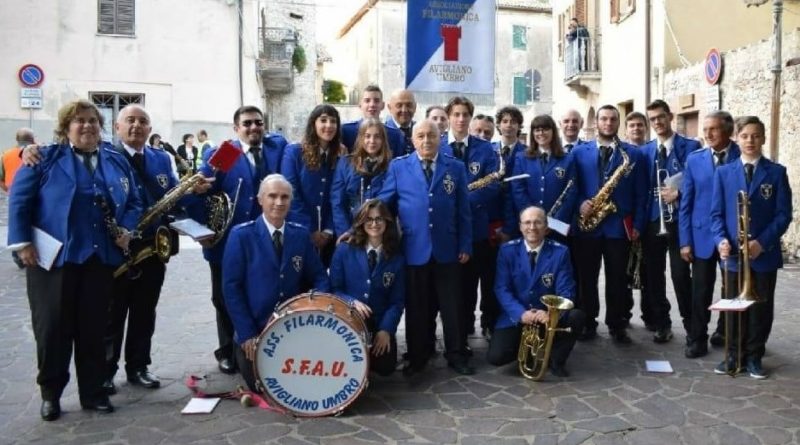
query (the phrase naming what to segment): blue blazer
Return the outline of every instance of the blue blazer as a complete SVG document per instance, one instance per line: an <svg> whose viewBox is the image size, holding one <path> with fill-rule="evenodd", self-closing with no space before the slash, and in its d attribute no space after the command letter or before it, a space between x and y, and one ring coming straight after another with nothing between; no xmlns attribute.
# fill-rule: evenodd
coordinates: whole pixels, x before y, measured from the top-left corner
<svg viewBox="0 0 800 445"><path fill-rule="evenodd" d="M578 217L580 205L586 200L594 197L606 181L623 161L620 149L624 149L629 157L631 171L622 178L610 197L617 207L617 212L607 216L596 229L590 232L582 232L579 228L573 233L579 237L602 237L616 239L627 239L624 224L624 217L628 215L632 216L634 228L643 235L647 220L647 204L651 191L647 189L649 168L646 160L638 148L630 144L623 142L614 150L607 168L601 175L599 171L600 161L600 152L595 139L575 147L571 153L575 160L577 186L575 208L575 216Z"/></svg>
<svg viewBox="0 0 800 445"><path fill-rule="evenodd" d="M362 204L362 179L363 181L363 201L376 198L385 180L386 171L377 174L370 179L364 177L356 171L352 163L352 154L340 158L337 165L331 190L331 202L334 228L337 236L347 232L351 227L355 216Z"/></svg>
<svg viewBox="0 0 800 445"><path fill-rule="evenodd" d="M780 238L786 231L792 219L792 194L785 167L762 157L754 171L753 178L748 190L746 183L744 168L741 161L729 163L715 170L711 214L711 228L715 245L727 239L731 245L733 253L738 253L738 238L737 195L740 190L747 190L750 204L750 223L749 238L757 240L764 250L756 259L750 261L751 268L756 272L771 272L783 267L783 261L780 244ZM726 269L730 271L738 271L738 265L735 256L727 261Z"/></svg>
<svg viewBox="0 0 800 445"><path fill-rule="evenodd" d="M259 216L254 220L234 227L226 244L222 270L225 305L233 323L235 332L235 341L240 344L258 335L263 329L278 304L307 290L302 286L309 282L314 290L324 292L330 292L330 281L310 239L309 231L300 226L286 221L284 226L282 258L277 258L269 232L263 217Z"/></svg>
<svg viewBox="0 0 800 445"><path fill-rule="evenodd" d="M404 309L405 293L405 258L397 253L388 259L381 256L374 270L370 275L366 249L346 243L339 243L334 253L330 268L330 275L332 291L339 296L349 301L357 300L368 305L372 310L372 317L378 330L382 330L394 335Z"/></svg>
<svg viewBox="0 0 800 445"><path fill-rule="evenodd" d="M669 154L666 161L666 169L671 176L683 172L685 167L687 158L690 153L701 148L700 142L687 138L675 133L674 136L672 149ZM657 171L655 165L655 161L657 157L659 143L657 139L653 139L641 148L649 167L649 189L651 192L650 199L648 199L649 221L657 221L660 217L660 212L657 197L653 192L658 185L656 175ZM679 219L679 214L674 215Z"/></svg>
<svg viewBox="0 0 800 445"><path fill-rule="evenodd" d="M494 182L487 186L476 190L469 191L469 198L472 216L472 232L473 242L485 240L489 237L489 215L490 207L500 199L500 183ZM492 147L491 143L476 137L469 136L466 151L466 171L467 185L485 176L498 170L498 154ZM453 150L447 142L446 133L441 140L439 152L453 157Z"/></svg>
<svg viewBox="0 0 800 445"><path fill-rule="evenodd" d="M409 138L405 137L405 134L400 127L394 120L390 115L386 120L385 123L386 128L393 128L397 129L401 132L403 136L404 146L404 150L403 154L409 154L415 151L415 147L413 145L413 141ZM416 122L412 120L411 125L410 123L412 129Z"/></svg>
<svg viewBox="0 0 800 445"><path fill-rule="evenodd" d="M9 197L9 214L8 245L32 241L33 226L36 226L63 243L70 243L69 218L77 188L75 168L79 165L69 144L56 144L39 149L43 161L32 167L23 166L18 170L12 186L14 191ZM103 195L113 212L118 225L129 230L134 229L142 211L142 202L136 190L136 181L128 161L109 144L102 142L98 150L97 185L104 187L98 190ZM103 264L117 266L123 262L122 252L109 236L100 237L97 250L91 243L78 247L81 252L95 250ZM63 245L53 265L60 268L64 264L67 248ZM102 221L94 221L99 231L107 231Z"/></svg>
<svg viewBox="0 0 800 445"><path fill-rule="evenodd" d="M531 270L530 262L524 239L518 238L502 245L498 253L496 278L494 290L503 313L498 318L495 329L504 329L521 323L522 314L531 308L544 310L548 309L539 301L543 295L554 294L574 301L576 289L568 247L546 238L537 258L535 269Z"/></svg>
<svg viewBox="0 0 800 445"><path fill-rule="evenodd" d="M321 215L322 230L328 230L334 232L330 195L334 168L321 164L319 169L313 171L308 169L302 157L302 144L290 144L286 148L281 168L281 174L293 185L293 195L288 220L299 224L305 227L311 232L317 232Z"/></svg>
<svg viewBox="0 0 800 445"><path fill-rule="evenodd" d="M231 169L227 172L214 171L207 161L218 151L216 147L206 151L200 171L207 177L212 177L216 178L209 193L225 192L233 200L236 195L237 188L239 188L238 200L235 208L231 226L252 220L263 212L257 200L257 194L260 182L252 165L244 153L238 157ZM287 141L281 136L276 134L266 134L262 141L262 159L264 163L266 174L277 173ZM206 260L214 264L220 264L223 258L224 248L228 234L225 234L222 240L210 248L203 248L203 254ZM199 208L189 210L190 215L196 220L204 223L207 219L207 212L199 207L205 206L195 206ZM241 149L241 144L237 140L232 142L234 146ZM240 179L242 184L239 189Z"/></svg>
<svg viewBox="0 0 800 445"><path fill-rule="evenodd" d="M715 169L711 148L704 148L690 153L687 157L681 190L678 224L680 247L691 246L695 257L702 259L710 259L717 250L712 236L710 210L712 204L713 182ZM726 164L739 160L739 147L731 141L726 157Z"/></svg>
<svg viewBox="0 0 800 445"><path fill-rule="evenodd" d="M415 153L394 159L390 164L386 179L378 197L388 205L391 209L395 209L400 221L406 258L409 265L424 265L433 258L440 263L457 263L459 253L472 254L472 239L471 216L466 180L466 171L463 162L440 152L436 159L431 185L427 183L419 157Z"/></svg>
<svg viewBox="0 0 800 445"><path fill-rule="evenodd" d="M406 154L406 146L405 135L398 129L384 125L386 132L390 150L395 158ZM353 152L355 143L357 136L359 127L363 119L344 123L341 128L342 142L348 149L349 152Z"/></svg>
<svg viewBox="0 0 800 445"><path fill-rule="evenodd" d="M488 211L490 221L503 221L503 232L510 235L518 232L517 222L519 211L514 204L511 187L512 183L501 183L498 198L489 204ZM503 158L505 165L505 177L509 177L513 175L514 168L517 154L526 150L527 146L521 142L518 141ZM493 142L492 145L496 153L501 153L502 147L502 142Z"/></svg>
<svg viewBox="0 0 800 445"><path fill-rule="evenodd" d="M514 207L521 210L533 205L539 206L549 213L556 201L563 192L568 183L572 181L571 186L564 196L560 207L553 216L557 219L571 224L576 205L577 187L575 175L574 160L572 154L566 154L560 158L550 156L547 163L543 168L540 158L528 158L524 152L517 155L514 165L513 175L528 173L530 178L512 181L511 185ZM506 222L509 227L517 227L517 219Z"/></svg>

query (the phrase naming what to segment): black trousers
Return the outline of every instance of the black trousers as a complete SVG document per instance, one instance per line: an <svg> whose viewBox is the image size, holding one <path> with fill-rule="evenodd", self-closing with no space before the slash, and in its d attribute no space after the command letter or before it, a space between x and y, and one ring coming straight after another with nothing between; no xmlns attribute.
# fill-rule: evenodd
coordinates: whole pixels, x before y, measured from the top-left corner
<svg viewBox="0 0 800 445"><path fill-rule="evenodd" d="M628 294L626 272L630 243L627 239L583 238L575 238L574 247L576 258L579 297L576 307L582 310L586 316L585 327L590 328L596 328L599 309L598 279L602 261L605 266L605 290L606 312L605 322L610 330L624 329L627 323L625 315L627 309L626 300Z"/></svg>
<svg viewBox="0 0 800 445"><path fill-rule="evenodd" d="M708 325L711 318L711 311L708 309L712 302L716 279L717 270L723 271L719 265L719 257L717 252L715 251L711 258L706 259L702 259L695 257L692 266L692 294L691 327L690 332L687 339L689 343L706 343L708 339ZM720 315L718 325L722 323L723 318ZM722 333L722 329L718 326L718 330Z"/></svg>
<svg viewBox="0 0 800 445"><path fill-rule="evenodd" d="M774 315L774 294L776 283L777 271L759 273L751 272L754 283L755 291L762 301L753 304L746 311L741 313L743 332L739 335L737 316L732 312L727 312L724 316L729 317L731 330L729 338L729 355L736 357L740 336L743 342L742 346L743 358L755 358L760 359L765 354L765 346L771 331ZM736 272L725 271L727 282L725 293L725 298L734 298L740 293Z"/></svg>
<svg viewBox="0 0 800 445"><path fill-rule="evenodd" d="M649 323L660 329L671 327L670 311L671 307L666 295L666 279L665 274L667 256L670 264L671 279L684 327L688 334L690 330L692 303L692 286L690 264L681 259L677 223L673 222L665 224L669 234L665 236L658 236L660 225L658 220L649 224L645 232L642 244L643 248L643 268L645 273L648 289L643 295L643 314L646 313Z"/></svg>
<svg viewBox="0 0 800 445"><path fill-rule="evenodd" d="M394 334L390 333L390 349L379 356L370 353L370 370L381 376L388 376L393 373L397 366L397 359L398 355L396 338ZM366 322L374 343L374 338L378 331L377 321L371 316Z"/></svg>
<svg viewBox="0 0 800 445"><path fill-rule="evenodd" d="M574 346L578 335L584 326L586 316L580 309L572 309L562 316L559 322L559 328L570 328L571 332L560 331L556 333L553 342L550 359L551 363L563 366L566 362L570 353ZM519 348L522 329L520 325L496 330L491 339L487 353L487 360L491 365L500 366L516 360Z"/></svg>
<svg viewBox="0 0 800 445"><path fill-rule="evenodd" d="M27 288L37 349L38 379L43 400L58 400L69 380L69 367L74 346L76 367L80 400L85 403L106 397L102 385L105 375L104 334L107 326L109 303L112 290L114 268L103 264L94 256L82 264L67 263L62 267L47 271L39 267L27 267Z"/></svg>
<svg viewBox="0 0 800 445"><path fill-rule="evenodd" d="M462 266L462 275L463 285L462 290L465 312L463 317L465 337L475 332L475 310L478 300L478 287L480 283L481 295L480 307L481 311L481 328L493 328L498 314L499 306L493 292L494 276L496 272L496 265L497 249L491 246L488 239L473 243L473 254L468 262Z"/></svg>
<svg viewBox="0 0 800 445"><path fill-rule="evenodd" d="M238 345L234 345L233 356L238 367L239 372L246 384L249 390L255 392L259 392L256 387L256 376L253 362L247 359L242 348Z"/></svg>
<svg viewBox="0 0 800 445"><path fill-rule="evenodd" d="M411 367L422 368L430 357L431 318L435 318L432 301L436 300L442 320L446 352L445 356L449 362L465 362L467 358L464 339L463 305L461 287L461 265L457 263L436 263L433 259L426 264L419 266L407 266L406 313L406 333L409 363Z"/></svg>
<svg viewBox="0 0 800 445"><path fill-rule="evenodd" d="M212 291L212 303L216 311L216 322L219 346L214 353L217 360L230 359L234 359L234 349L241 349L233 342L234 327L226 308L223 295L222 282L222 269L220 264L209 263L211 271Z"/></svg>
<svg viewBox="0 0 800 445"><path fill-rule="evenodd" d="M124 274L114 280L109 316L109 324L105 336L107 374L107 378L113 378L117 370L124 336L125 342L125 368L127 373L131 374L139 370L146 370L151 363L151 342L155 328L156 308L164 280L166 265L154 256L139 263L136 267L141 273L138 279L132 280Z"/></svg>

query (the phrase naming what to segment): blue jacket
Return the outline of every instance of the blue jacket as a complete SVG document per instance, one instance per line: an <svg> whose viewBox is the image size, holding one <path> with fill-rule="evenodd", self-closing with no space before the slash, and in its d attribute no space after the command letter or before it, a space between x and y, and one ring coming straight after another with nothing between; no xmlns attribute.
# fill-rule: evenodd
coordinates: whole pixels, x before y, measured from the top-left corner
<svg viewBox="0 0 800 445"><path fill-rule="evenodd" d="M352 164L352 154L340 158L334 174L333 184L331 190L331 202L334 228L337 236L346 232L351 228L354 217L359 210L364 201L377 197L386 176L386 171L377 174L370 179L363 176L357 172ZM363 197L362 194L362 183L363 185Z"/></svg>
<svg viewBox="0 0 800 445"><path fill-rule="evenodd" d="M550 156L547 165L543 167L540 158L529 158L523 152L518 154L514 164L513 175L528 173L530 178L512 181L511 185L514 207L521 211L531 205L535 205L544 209L548 214L558 198L562 195L567 184L572 181L571 185L562 199L560 207L552 216L561 221L570 224L572 221L576 205L577 187L575 175L574 160L572 154L566 154L560 158ZM517 219L505 222L510 229L517 226Z"/></svg>
<svg viewBox="0 0 800 445"><path fill-rule="evenodd" d="M368 305L372 310L372 317L378 330L382 330L394 335L404 309L405 293L405 260L402 255L396 254L387 259L381 256L373 272L369 272L367 253L364 248L345 243L339 243L334 253L330 268L330 275L332 291L336 294L349 301L358 300Z"/></svg>
<svg viewBox="0 0 800 445"><path fill-rule="evenodd" d="M9 218L8 245L32 241L33 226L39 228L64 244L52 266L63 267L68 246L72 239L72 228L68 225L77 187L76 178L76 168L83 168L73 153L69 144L55 144L40 149L42 161L33 167L22 166L18 171L12 186L14 191L9 197ZM136 183L129 162L109 144L104 142L99 147L97 169L95 173L95 191L103 196L113 212L118 225L129 230L134 229L142 211L142 202L136 190ZM114 266L121 264L123 260L122 252L108 234L102 218L93 219L87 207L85 224L95 224L96 230L105 235L96 237L96 244L89 243L78 247L77 251L84 253L94 250L103 264Z"/></svg>
<svg viewBox="0 0 800 445"><path fill-rule="evenodd" d="M490 203L488 208L489 218L490 222L495 221L504 221L503 232L507 234L512 234L518 232L518 228L515 223L518 221L518 215L521 210L516 208L514 204L511 188L512 183L500 183L500 193L497 199ZM509 177L513 175L514 167L517 154L526 150L527 146L521 142L517 141L511 149L509 153L502 157L505 164L505 173L504 177ZM502 147L502 142L493 142L492 145L496 153L501 153ZM509 222L513 227L508 226Z"/></svg>
<svg viewBox="0 0 800 445"><path fill-rule="evenodd" d="M620 181L611 196L611 200L617 205L617 211L607 216L596 229L590 232L584 232L577 228L573 233L579 237L602 237L614 239L627 239L623 221L625 216L631 216L634 228L642 235L648 220L647 203L652 191L647 189L649 168L646 160L638 148L630 144L623 142L614 150L604 174L599 173L600 157L599 147L594 140L575 147L571 153L575 160L577 190L575 216L578 217L580 205L586 200L594 197L606 181L623 161L620 149L624 149L629 156L630 170Z"/></svg>
<svg viewBox="0 0 800 445"><path fill-rule="evenodd" d="M741 161L729 163L716 169L714 180L711 213L711 228L715 245L727 239L731 245L733 254L738 253L738 238L737 195L740 190L748 191L750 206L750 214L749 239L757 240L764 250L757 258L750 260L750 267L756 272L771 272L783 267L780 238L786 231L792 219L792 194L785 167L762 157L755 169L749 190L746 186L745 171ZM732 257L727 262L726 269L730 271L738 271L737 257Z"/></svg>
<svg viewBox="0 0 800 445"><path fill-rule="evenodd" d="M687 138L675 133L672 148L667 158L665 166L659 166L659 168L666 168L670 176L672 176L684 171L688 155L701 147L700 143L694 140ZM657 171L655 164L659 148L659 143L657 139L653 139L641 148L649 167L649 190L652 192L648 201L649 215L649 221L657 221L660 217L660 210L658 204L658 199L654 192L655 188L659 185L656 176ZM677 219L680 218L676 210L673 216ZM676 201L675 206L680 204Z"/></svg>
<svg viewBox="0 0 800 445"><path fill-rule="evenodd" d="M400 219L406 258L409 265L424 265L433 258L440 263L453 263L458 261L458 255L462 253L472 254L472 234L471 217L466 178L466 171L463 162L442 153L437 156L430 186L428 185L419 156L415 153L395 159L391 162L386 179L378 197L394 210Z"/></svg>
<svg viewBox="0 0 800 445"><path fill-rule="evenodd" d="M500 182L494 182L486 186L469 192L469 199L471 207L472 221L472 234L473 242L485 240L489 237L489 217L490 207L500 199ZM469 135L466 150L466 161L462 163L466 166L467 185L485 176L498 170L498 154L492 147L490 142ZM453 157L453 150L447 142L447 135L443 135L440 145L439 152Z"/></svg>
<svg viewBox="0 0 800 445"><path fill-rule="evenodd" d="M406 154L406 146L405 135L398 129L384 125L387 135L388 143L393 156L395 158ZM359 127L363 119L347 122L342 125L341 131L342 137L342 143L347 147L349 152L353 152L358 132Z"/></svg>
<svg viewBox="0 0 800 445"><path fill-rule="evenodd" d="M682 184L678 223L679 227L679 239L681 247L691 246L695 257L702 259L710 259L717 250L712 235L710 209L712 204L713 182L715 167L711 148L704 148L691 153L687 156ZM739 147L731 141L726 158L726 163L739 160Z"/></svg>
<svg viewBox="0 0 800 445"><path fill-rule="evenodd" d="M415 147L413 146L413 142L411 138L406 136L400 127L394 120L390 115L386 120L385 123L386 128L394 128L399 130L403 134L404 148L404 154L409 154L415 151ZM412 129L415 123L412 119L412 121L410 125Z"/></svg>
<svg viewBox="0 0 800 445"><path fill-rule="evenodd" d="M330 292L330 281L311 242L309 232L301 226L286 221L284 226L282 259L277 259L269 232L263 217L259 216L254 220L234 227L226 244L222 268L225 305L233 323L235 332L235 341L239 344L260 334L278 304L307 290L301 286L305 283L311 284L313 289L323 292Z"/></svg>
<svg viewBox="0 0 800 445"><path fill-rule="evenodd" d="M299 224L305 227L311 232L316 232L319 228L320 220L322 225L321 229L334 232L330 195L334 169L326 165L320 165L319 170L309 170L302 157L302 146L298 144L290 144L286 148L281 168L281 174L293 185L293 195L288 220Z"/></svg>
<svg viewBox="0 0 800 445"><path fill-rule="evenodd" d="M226 192L232 202L239 188L238 197L231 226L252 220L263 212L257 200L257 194L260 182L253 167L245 153L239 156L232 167L228 172L214 171L208 162L217 150L216 146L205 153L200 171L206 176L217 178L208 193ZM262 142L262 159L265 164L265 174L278 173L278 166L280 165L287 142L282 136L275 134L266 134ZM206 260L215 264L221 264L228 233L214 246L210 248L203 248L203 254ZM196 209L189 214L195 219L201 222L206 222L207 216L205 209ZM238 141L232 141L233 145L241 149L241 145Z"/></svg>
<svg viewBox="0 0 800 445"><path fill-rule="evenodd" d="M530 308L548 310L539 300L543 295L554 294L574 301L576 293L576 287L569 255L569 251L567 247L549 239L545 240L537 258L535 269L531 271L531 265L524 240L519 238L502 245L498 253L496 278L494 290L503 313L498 317L495 328L501 329L517 325L521 322L522 314Z"/></svg>

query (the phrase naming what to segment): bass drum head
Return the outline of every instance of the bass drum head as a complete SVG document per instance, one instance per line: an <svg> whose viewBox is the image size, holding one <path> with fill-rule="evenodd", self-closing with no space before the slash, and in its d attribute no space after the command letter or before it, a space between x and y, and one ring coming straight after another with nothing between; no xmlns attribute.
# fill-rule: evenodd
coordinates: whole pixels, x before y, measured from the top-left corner
<svg viewBox="0 0 800 445"><path fill-rule="evenodd" d="M362 324L355 327L335 312L314 307L306 309L292 307L292 311L275 311L279 315L273 318L259 337L254 366L259 388L276 403L297 416L310 417L323 416L338 413L355 400L366 386L369 366L369 356ZM282 307L291 303L294 299L286 302Z"/></svg>

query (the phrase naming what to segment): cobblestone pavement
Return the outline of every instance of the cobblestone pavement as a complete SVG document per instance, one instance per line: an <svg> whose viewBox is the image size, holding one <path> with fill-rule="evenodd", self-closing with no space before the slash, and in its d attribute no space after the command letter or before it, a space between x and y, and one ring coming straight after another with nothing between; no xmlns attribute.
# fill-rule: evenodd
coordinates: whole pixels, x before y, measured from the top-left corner
<svg viewBox="0 0 800 445"><path fill-rule="evenodd" d="M469 378L452 373L440 354L419 379L408 381L398 373L386 378L373 378L368 389L341 417L304 420L243 406L234 401L223 401L211 415L184 416L179 413L190 397L182 381L190 374L208 375L210 390L230 390L238 384L240 379L219 373L212 352L216 342L214 317L210 301L208 269L198 250L188 248L170 262L165 288L160 303L151 370L162 378L162 389L146 390L128 385L122 372L116 377L119 393L111 398L118 410L109 416L81 412L73 377L62 400L63 416L57 422L42 422L39 417L39 393L35 381L35 355L23 272L16 268L4 250L0 258L0 443L74 444L234 444L275 443L289 445L309 444L430 443L496 444L779 444L800 442L800 393L799 376L800 310L793 304L800 281L800 268L790 266L779 274L775 322L764 363L771 376L765 381L714 375L712 369L723 357L719 348L700 361L683 358L684 335L678 328L670 344L656 345L636 317L631 332L635 344L623 348L612 343L601 326L599 339L577 345L568 363L572 376L566 379L550 376L538 384L519 378L514 365L496 369L485 363L486 341L478 337L471 340L478 372ZM675 374L657 375L644 371L645 359L670 360ZM673 307L673 321L679 320Z"/></svg>

